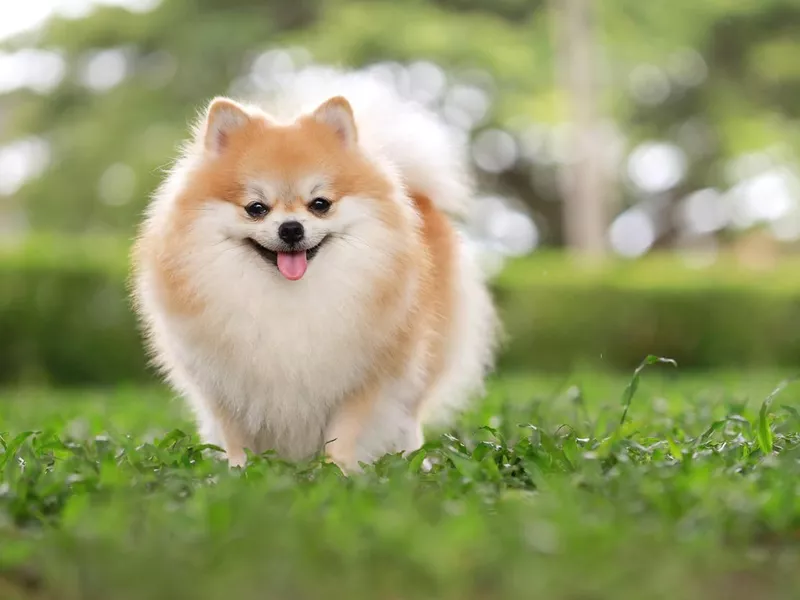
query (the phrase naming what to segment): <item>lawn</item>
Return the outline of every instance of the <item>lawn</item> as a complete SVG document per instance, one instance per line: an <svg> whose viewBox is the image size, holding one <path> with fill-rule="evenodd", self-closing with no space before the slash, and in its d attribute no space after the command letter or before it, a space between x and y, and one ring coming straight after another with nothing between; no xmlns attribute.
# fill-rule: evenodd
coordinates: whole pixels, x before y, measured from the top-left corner
<svg viewBox="0 0 800 600"><path fill-rule="evenodd" d="M492 381L489 397L462 418L451 432L431 432L426 448L408 459L388 457L364 474L347 479L333 466L316 461L301 465L284 464L272 457L253 457L245 472L231 472L197 441L182 405L159 387L106 390L8 390L0 393L0 599L73 599L380 599L433 598L445 600L546 598L550 600L649 599L797 599L800 595L800 386L788 384L775 397L770 395L792 372L687 373L664 364L643 370L637 390L630 389L631 377L583 372L561 377L507 374ZM430 473L421 468L425 455L435 462Z"/></svg>

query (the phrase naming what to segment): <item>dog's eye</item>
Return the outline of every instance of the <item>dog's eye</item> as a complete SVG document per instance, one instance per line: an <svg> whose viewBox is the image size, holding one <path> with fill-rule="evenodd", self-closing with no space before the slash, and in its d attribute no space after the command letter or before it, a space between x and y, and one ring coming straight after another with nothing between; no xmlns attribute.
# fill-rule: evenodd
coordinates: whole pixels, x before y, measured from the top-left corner
<svg viewBox="0 0 800 600"><path fill-rule="evenodd" d="M250 217L255 218L260 218L265 216L269 211L267 206L261 202L252 202L245 207L245 210Z"/></svg>
<svg viewBox="0 0 800 600"><path fill-rule="evenodd" d="M331 202L329 200L322 198L316 198L309 203L308 208L313 212L318 214L322 214L327 213L331 206Z"/></svg>

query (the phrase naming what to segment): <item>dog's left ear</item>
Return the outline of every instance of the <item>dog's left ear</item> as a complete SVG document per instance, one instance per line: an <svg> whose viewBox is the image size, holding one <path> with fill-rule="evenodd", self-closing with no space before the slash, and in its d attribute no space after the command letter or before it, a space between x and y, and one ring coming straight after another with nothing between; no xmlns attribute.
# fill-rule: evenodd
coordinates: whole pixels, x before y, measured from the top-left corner
<svg viewBox="0 0 800 600"><path fill-rule="evenodd" d="M336 96L328 100L321 105L312 113L312 117L318 122L322 123L332 128L344 145L348 147L357 144L357 130L352 109L350 104L343 96Z"/></svg>
<svg viewBox="0 0 800 600"><path fill-rule="evenodd" d="M245 108L233 100L222 97L217 97L210 104L206 113L203 135L206 150L215 155L222 154L227 148L231 134L247 125L252 120Z"/></svg>

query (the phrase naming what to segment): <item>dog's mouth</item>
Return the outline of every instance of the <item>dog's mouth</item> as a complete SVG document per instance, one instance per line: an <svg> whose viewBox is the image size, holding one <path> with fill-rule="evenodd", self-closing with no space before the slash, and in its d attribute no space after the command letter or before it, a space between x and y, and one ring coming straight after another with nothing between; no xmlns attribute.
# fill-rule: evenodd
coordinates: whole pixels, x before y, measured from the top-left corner
<svg viewBox="0 0 800 600"><path fill-rule="evenodd" d="M324 243L328 240L328 236L324 236L321 241L314 246L303 250L291 251L274 251L262 245L252 238L245 239L249 244L261 257L265 261L275 266L282 275L292 281L301 279L307 270L308 262L314 258Z"/></svg>

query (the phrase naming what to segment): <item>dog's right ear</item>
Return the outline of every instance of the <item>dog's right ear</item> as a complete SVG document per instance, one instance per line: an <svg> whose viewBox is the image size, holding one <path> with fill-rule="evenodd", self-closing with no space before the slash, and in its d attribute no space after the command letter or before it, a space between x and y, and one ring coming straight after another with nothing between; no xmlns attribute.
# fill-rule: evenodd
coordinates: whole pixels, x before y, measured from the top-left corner
<svg viewBox="0 0 800 600"><path fill-rule="evenodd" d="M349 102L343 96L336 96L329 99L321 105L312 113L312 117L317 121L326 125L331 128L338 138L346 147L356 143L358 136L353 111Z"/></svg>
<svg viewBox="0 0 800 600"><path fill-rule="evenodd" d="M230 136L234 131L246 126L250 122L251 118L244 107L234 101L227 98L220 97L214 99L210 104L206 113L204 129L204 143L206 150L215 155L222 154L228 145Z"/></svg>

